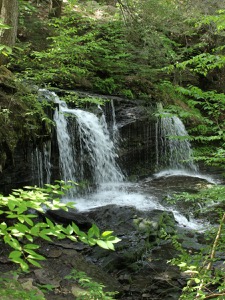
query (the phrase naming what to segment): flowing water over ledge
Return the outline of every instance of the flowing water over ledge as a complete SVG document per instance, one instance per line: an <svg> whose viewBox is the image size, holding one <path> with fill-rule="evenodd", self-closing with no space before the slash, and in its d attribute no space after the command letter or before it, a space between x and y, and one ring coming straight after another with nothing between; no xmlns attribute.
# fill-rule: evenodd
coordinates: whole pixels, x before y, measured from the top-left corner
<svg viewBox="0 0 225 300"><path fill-rule="evenodd" d="M118 129L116 125L116 117L113 104L111 104L112 110L112 122L111 127L107 124L103 109L99 106L97 114L87 111L79 109L72 109L68 107L66 103L60 100L56 94L48 91L42 90L46 97L57 103L58 107L54 114L59 152L61 179L67 182L71 180L79 182L86 179L87 172L92 179L92 184L96 187L95 192L88 193L83 196L79 196L76 189L70 191L63 201L75 201L78 211L85 211L110 204L122 206L133 206L140 210L159 210L168 211L173 213L178 224L192 229L201 230L206 226L199 221L193 219L189 216L182 215L175 207L167 205L163 199L166 196L182 191L191 191L196 190L197 185L218 183L217 179L199 173L198 168L194 163L192 156L192 151L187 132L182 122L178 117L166 115L158 120L156 124L156 165L160 171L152 176L142 181L134 183L126 180L124 175L117 162L118 134ZM51 165L42 158L41 162L45 161L45 166ZM37 157L41 157L39 152Z"/></svg>
<svg viewBox="0 0 225 300"><path fill-rule="evenodd" d="M139 182L135 183L130 182L102 184L96 192L88 194L82 197L78 197L74 199L76 209L82 212L95 208L105 206L109 204L112 204L120 206L133 206L139 210L155 210L155 209L172 212L179 226L186 227L190 229L201 231L207 228L208 223L205 223L201 220L195 220L190 216L180 213L176 207L165 203L164 198L178 192L183 192L187 191L191 192L196 191L200 186L214 183L218 181L206 175L195 174L192 176L182 171L174 171L168 175L170 170L163 172ZM63 198L63 202L71 201L72 199Z"/></svg>

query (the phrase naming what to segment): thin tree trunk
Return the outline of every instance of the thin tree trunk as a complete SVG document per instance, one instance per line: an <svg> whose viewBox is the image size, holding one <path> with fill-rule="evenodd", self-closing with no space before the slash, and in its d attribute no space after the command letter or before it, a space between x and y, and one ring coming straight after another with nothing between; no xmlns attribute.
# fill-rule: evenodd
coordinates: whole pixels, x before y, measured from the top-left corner
<svg viewBox="0 0 225 300"><path fill-rule="evenodd" d="M15 44L16 39L17 35L18 19L18 0L0 0L0 18L2 19L3 23L11 27L8 29L0 31L0 44L2 44L11 47ZM5 62L5 58L2 54L0 57L0 65Z"/></svg>
<svg viewBox="0 0 225 300"><path fill-rule="evenodd" d="M50 17L59 17L57 18L61 17L62 11L63 0L52 0L52 3L50 13Z"/></svg>

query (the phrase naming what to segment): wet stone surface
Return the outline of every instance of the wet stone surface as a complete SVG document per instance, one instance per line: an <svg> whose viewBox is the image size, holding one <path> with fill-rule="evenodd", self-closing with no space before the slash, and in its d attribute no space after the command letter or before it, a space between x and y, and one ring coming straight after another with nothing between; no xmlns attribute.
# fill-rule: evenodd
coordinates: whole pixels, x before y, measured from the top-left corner
<svg viewBox="0 0 225 300"><path fill-rule="evenodd" d="M95 281L102 283L111 291L118 291L118 299L134 300L145 299L149 300L158 299L179 299L180 294L186 280L177 268L167 264L168 260L176 256L177 252L169 241L166 241L159 238L160 229L163 228L172 234L177 231L177 225L172 213L159 210L155 210L146 212L140 211L132 207L122 207L113 205L103 207L79 214L79 218L96 224L102 230L114 230L114 233L122 240L116 246L116 251L110 251L97 247L91 247L81 244L77 244L67 240L55 241L51 243L44 241L39 241L42 245L40 253L46 257L46 261L41 262L43 269L32 268L32 272L28 277L32 277L32 285L43 284L50 284L54 287L53 291L48 293L45 297L49 300L68 299L74 299L73 293L77 292L77 283L66 280L65 276L69 274L73 268L84 272ZM179 228L179 232L183 234L182 241L188 249L188 241L197 248L203 246L197 242L196 233L191 232L186 229ZM65 213L61 211L50 211L51 218L61 219L62 223L68 223ZM77 211L69 211L69 222L74 221L76 223ZM0 263L0 272L4 270L5 264ZM25 280L26 276L20 275L19 280ZM10 270L11 263L9 261L5 263Z"/></svg>

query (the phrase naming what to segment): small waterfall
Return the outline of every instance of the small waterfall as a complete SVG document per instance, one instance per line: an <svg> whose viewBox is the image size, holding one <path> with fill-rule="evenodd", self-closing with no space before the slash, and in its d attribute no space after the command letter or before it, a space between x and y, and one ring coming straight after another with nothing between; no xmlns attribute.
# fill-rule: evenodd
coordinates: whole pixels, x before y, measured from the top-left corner
<svg viewBox="0 0 225 300"><path fill-rule="evenodd" d="M34 179L34 185L36 182L39 187L43 187L45 183L50 183L51 179L51 141L44 143L41 150L39 148L35 148L32 155L32 163L33 173L33 177L39 179L37 183Z"/></svg>
<svg viewBox="0 0 225 300"><path fill-rule="evenodd" d="M112 116L112 129L113 141L116 146L118 145L119 141L119 132L117 124L116 119L115 109L113 100L111 100L111 104Z"/></svg>
<svg viewBox="0 0 225 300"><path fill-rule="evenodd" d="M76 162L75 160L76 154L73 147L70 135L68 128L68 122L65 114L67 110L67 107L65 103L61 101L60 100L56 94L55 97L55 102L59 104L59 108L55 110L54 116L54 120L56 124L56 128L58 145L59 151L60 165L61 179L65 181L65 182L72 181L76 182L76 175L75 177L76 170L75 166Z"/></svg>
<svg viewBox="0 0 225 300"><path fill-rule="evenodd" d="M56 124L57 137L59 150L61 175L63 180L67 182L71 180L76 182L86 180L86 175L91 176L94 184L98 186L104 183L119 182L123 181L124 177L119 167L116 162L117 155L115 149L114 144L110 137L105 118L102 110L99 118L95 114L79 109L71 109L67 107L66 103L62 101L55 95L55 101L59 106L54 115L54 120Z"/></svg>
<svg viewBox="0 0 225 300"><path fill-rule="evenodd" d="M170 116L169 114L165 114L160 118L158 120L156 126L156 163L158 168L163 167L169 169L180 170L184 170L196 173L198 169L193 160L193 154L190 143L188 139L188 134L182 121L176 116Z"/></svg>
<svg viewBox="0 0 225 300"><path fill-rule="evenodd" d="M96 184L98 185L103 183L114 182L120 182L124 179L121 171L117 165L116 162L117 155L116 154L113 142L111 141L104 115L100 119L92 113L77 109L75 110L70 110L70 112L76 116L76 121L78 125L78 130L81 143L82 157L85 157L84 153L88 151L88 153L90 156L90 162L93 175Z"/></svg>

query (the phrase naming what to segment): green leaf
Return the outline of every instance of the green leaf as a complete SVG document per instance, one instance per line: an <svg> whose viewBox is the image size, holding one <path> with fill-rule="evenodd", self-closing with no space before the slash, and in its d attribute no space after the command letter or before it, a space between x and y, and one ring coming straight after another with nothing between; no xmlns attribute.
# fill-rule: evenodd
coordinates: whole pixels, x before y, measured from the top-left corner
<svg viewBox="0 0 225 300"><path fill-rule="evenodd" d="M43 239L51 242L52 241L50 237L40 233L39 236Z"/></svg>
<svg viewBox="0 0 225 300"><path fill-rule="evenodd" d="M17 262L18 263L19 263L22 270L24 271L28 271L29 267L27 263L23 260L22 259L18 259ZM14 262L16 262L15 260Z"/></svg>
<svg viewBox="0 0 225 300"><path fill-rule="evenodd" d="M100 231L98 227L94 224L93 224L91 228L92 228L93 231L95 236L98 238L100 237Z"/></svg>
<svg viewBox="0 0 225 300"><path fill-rule="evenodd" d="M80 231L78 227L75 223L72 222L72 227L75 233L78 235L80 234Z"/></svg>
<svg viewBox="0 0 225 300"><path fill-rule="evenodd" d="M4 236L4 239L5 243L9 244L11 247L17 250L22 250L22 248L19 243L18 240L8 236Z"/></svg>
<svg viewBox="0 0 225 300"><path fill-rule="evenodd" d="M40 248L40 246L35 244L26 244L25 246L24 244L24 249L36 249Z"/></svg>
<svg viewBox="0 0 225 300"><path fill-rule="evenodd" d="M18 218L19 220L20 216L19 218L17 214L10 214L6 216L8 217L6 218Z"/></svg>
<svg viewBox="0 0 225 300"><path fill-rule="evenodd" d="M30 217L26 216L24 216L24 221L31 226L35 225L34 224L32 220L31 221Z"/></svg>
<svg viewBox="0 0 225 300"><path fill-rule="evenodd" d="M20 215L18 216L17 216L19 221L22 223L24 223L25 220L24 216Z"/></svg>
<svg viewBox="0 0 225 300"><path fill-rule="evenodd" d="M114 251L115 250L114 245L112 242L108 241L106 241L106 243L109 249Z"/></svg>
<svg viewBox="0 0 225 300"><path fill-rule="evenodd" d="M94 232L93 228L91 228L88 230L88 234L86 235L88 235L88 239L89 239L94 236Z"/></svg>
<svg viewBox="0 0 225 300"><path fill-rule="evenodd" d="M0 230L3 231L6 229L7 229L7 224L4 222L3 221L0 225Z"/></svg>
<svg viewBox="0 0 225 300"><path fill-rule="evenodd" d="M71 235L66 237L68 238L72 241L77 242L77 238L74 236Z"/></svg>
<svg viewBox="0 0 225 300"><path fill-rule="evenodd" d="M63 231L69 235L71 235L74 231L72 226L70 225L68 225L65 229L67 230Z"/></svg>
<svg viewBox="0 0 225 300"><path fill-rule="evenodd" d="M25 225L20 223L16 223L18 224L15 224L15 228L21 232L23 233L28 232L29 232L29 228Z"/></svg>
<svg viewBox="0 0 225 300"><path fill-rule="evenodd" d="M52 221L47 218L46 217L46 221L50 228L54 228L54 225Z"/></svg>
<svg viewBox="0 0 225 300"><path fill-rule="evenodd" d="M33 236L38 236L38 235L40 231L40 230L39 226L35 226L30 229L30 234L35 235Z"/></svg>
<svg viewBox="0 0 225 300"><path fill-rule="evenodd" d="M201 280L198 278L193 278L193 280L194 280L196 284L200 283Z"/></svg>
<svg viewBox="0 0 225 300"><path fill-rule="evenodd" d="M27 261L31 263L33 265L37 267L42 268L42 265L41 267L40 263L33 259L29 258L27 258Z"/></svg>
<svg viewBox="0 0 225 300"><path fill-rule="evenodd" d="M11 211L13 211L17 203L15 200L13 200L9 199L8 202L8 206Z"/></svg>
<svg viewBox="0 0 225 300"><path fill-rule="evenodd" d="M9 257L11 259L15 259L21 257L22 253L23 252L19 251L15 250L15 251L10 252Z"/></svg>
<svg viewBox="0 0 225 300"><path fill-rule="evenodd" d="M97 240L92 238L90 238L88 239L88 243L91 247L92 246L96 245Z"/></svg>
<svg viewBox="0 0 225 300"><path fill-rule="evenodd" d="M27 211L27 205L26 207L25 203L21 203L18 208L17 211L18 214L22 214L23 212Z"/></svg>
<svg viewBox="0 0 225 300"><path fill-rule="evenodd" d="M109 241L113 243L117 243L121 241L122 240L117 237L113 236L109 236L107 239L107 241Z"/></svg>
<svg viewBox="0 0 225 300"><path fill-rule="evenodd" d="M25 234L25 236L27 239L28 240L31 242L33 242L33 237L30 235L29 234Z"/></svg>
<svg viewBox="0 0 225 300"><path fill-rule="evenodd" d="M109 248L107 244L107 242L101 240L97 240L97 243L99 247L103 248L108 250Z"/></svg>
<svg viewBox="0 0 225 300"><path fill-rule="evenodd" d="M38 260L45 260L45 257L36 253L33 251L32 253L28 255L28 258ZM24 250L29 253L31 251Z"/></svg>
<svg viewBox="0 0 225 300"><path fill-rule="evenodd" d="M101 236L104 237L111 235L113 232L114 231L106 231L102 233Z"/></svg>

